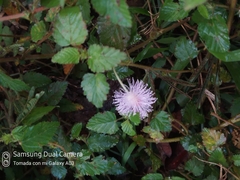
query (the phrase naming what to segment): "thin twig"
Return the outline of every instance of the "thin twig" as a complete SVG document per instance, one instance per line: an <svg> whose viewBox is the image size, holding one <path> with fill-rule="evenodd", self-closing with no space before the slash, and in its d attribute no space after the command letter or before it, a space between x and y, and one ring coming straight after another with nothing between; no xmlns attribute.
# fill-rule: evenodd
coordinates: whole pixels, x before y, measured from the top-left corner
<svg viewBox="0 0 240 180"><path fill-rule="evenodd" d="M167 73L187 73L195 71L193 70L172 70L160 68L156 68L148 66L137 64L136 64L129 62L121 62L120 65L122 66L126 66L135 67L141 69L148 70L159 71Z"/></svg>
<svg viewBox="0 0 240 180"><path fill-rule="evenodd" d="M156 32L153 34L157 34L155 36L150 38L143 42L133 47L128 50L127 50L129 54L137 50L142 48L147 45L147 44L155 39L156 39L163 34L174 29L182 24L183 24L191 19L189 18L187 18L170 26L166 28L162 29L156 29Z"/></svg>
<svg viewBox="0 0 240 180"><path fill-rule="evenodd" d="M29 13L25 11L24 12L12 15L1 17L0 18L0 22L12 20L21 18L25 16L27 16L25 15ZM38 7L40 8L36 8L32 13L35 13L43 11L49 9L45 7Z"/></svg>
<svg viewBox="0 0 240 180"><path fill-rule="evenodd" d="M221 168L222 168L234 177L234 178L239 179L238 177L226 168L220 164L219 164L212 162L206 161L201 159L196 156L193 156L200 161L211 165L215 165L220 167Z"/></svg>
<svg viewBox="0 0 240 180"><path fill-rule="evenodd" d="M229 33L230 33L231 28L233 19L235 13L235 9L237 2L237 0L231 0L230 2L229 13L227 23L227 25Z"/></svg>
<svg viewBox="0 0 240 180"><path fill-rule="evenodd" d="M147 142L160 143L167 143L174 142L178 142L185 137L176 137L174 138L169 138L163 139L158 142L156 142L156 140L146 138Z"/></svg>
<svg viewBox="0 0 240 180"><path fill-rule="evenodd" d="M162 108L163 111L166 109L172 98L175 92L175 88L172 87L176 87L177 83L175 82L174 82L169 94ZM181 74L180 72L178 75L178 78L180 78Z"/></svg>
<svg viewBox="0 0 240 180"><path fill-rule="evenodd" d="M239 129L239 127L233 124L239 122L240 120L240 114L239 114L232 118L228 120L225 120L221 118L221 117L216 114L212 112L211 111L211 115L225 122L216 127L210 129L217 130L218 130L228 126L231 125L238 129Z"/></svg>

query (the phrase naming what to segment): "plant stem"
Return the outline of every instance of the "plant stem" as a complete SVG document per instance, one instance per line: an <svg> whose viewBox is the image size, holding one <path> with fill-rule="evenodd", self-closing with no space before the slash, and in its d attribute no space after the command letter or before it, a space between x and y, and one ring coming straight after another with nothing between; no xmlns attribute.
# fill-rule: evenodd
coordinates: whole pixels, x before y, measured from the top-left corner
<svg viewBox="0 0 240 180"><path fill-rule="evenodd" d="M227 25L229 33L230 34L231 27L234 15L235 15L235 9L237 2L237 0L231 0L230 2L229 13L227 23Z"/></svg>
<svg viewBox="0 0 240 180"><path fill-rule="evenodd" d="M174 29L179 26L190 20L190 18L187 18L179 22L175 23L172 25L166 28L162 29L159 28L155 29L152 33L151 31L150 38L143 42L135 46L128 50L127 51L129 54L137 50L142 48L148 44L150 42L155 39L156 39L163 34L169 31Z"/></svg>
<svg viewBox="0 0 240 180"><path fill-rule="evenodd" d="M163 139L158 142L155 141L157 140L146 138L147 142L158 143L165 143L178 142L185 137L183 137L183 136L181 137L169 138ZM215 130L221 129L227 126L240 121L240 114L239 114L237 115L233 118L229 120L228 121L228 122L223 123L216 127L210 129Z"/></svg>
<svg viewBox="0 0 240 180"><path fill-rule="evenodd" d="M127 91L128 93L128 91L125 85L123 84L116 71L114 67L113 70L113 71L118 81L126 93Z"/></svg>
<svg viewBox="0 0 240 180"><path fill-rule="evenodd" d="M23 59L22 56L18 55L20 56L11 57L7 58L0 58L0 63L7 62L12 62L22 60L27 60L42 59L50 59L52 58L54 54L37 54L33 55L26 55Z"/></svg>
<svg viewBox="0 0 240 180"><path fill-rule="evenodd" d="M156 68L148 66L137 64L136 64L129 62L121 62L120 65L122 66L126 66L135 67L140 69L149 70L161 71L167 73L187 73L195 71L193 70L172 70L160 68Z"/></svg>
<svg viewBox="0 0 240 180"><path fill-rule="evenodd" d="M223 166L223 165L216 163L208 161L201 159L196 156L193 156L200 161L205 162L203 163L207 163L211 165L215 165L220 167L221 168L222 168L230 174L237 179L240 179L228 169Z"/></svg>
<svg viewBox="0 0 240 180"><path fill-rule="evenodd" d="M226 127L230 125L234 125L232 124L236 123L240 121L240 114L239 114L234 117L230 119L216 127L210 129L214 130L218 130ZM210 114L215 117L217 116L213 113Z"/></svg>
<svg viewBox="0 0 240 180"><path fill-rule="evenodd" d="M25 15L29 12L25 12L24 10L24 12L8 16L0 17L0 22L5 21L7 21L15 19L21 18L25 16L27 16ZM35 13L43 11L49 9L44 7L38 7L40 8L36 8L32 13Z"/></svg>
<svg viewBox="0 0 240 180"><path fill-rule="evenodd" d="M165 143L178 142L183 138L185 137L177 137L175 138L169 138L163 139L158 142L155 142L157 141L152 139L146 138L147 142L160 143Z"/></svg>

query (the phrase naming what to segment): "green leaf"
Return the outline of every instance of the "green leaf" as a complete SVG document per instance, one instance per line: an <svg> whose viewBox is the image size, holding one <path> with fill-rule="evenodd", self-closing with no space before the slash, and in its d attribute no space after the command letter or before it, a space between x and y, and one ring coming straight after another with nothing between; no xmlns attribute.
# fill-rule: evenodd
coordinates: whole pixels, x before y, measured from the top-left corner
<svg viewBox="0 0 240 180"><path fill-rule="evenodd" d="M98 44L93 44L92 46L91 44L88 50L88 65L90 69L94 72L103 72L107 70L111 70L112 68L117 66L121 61L121 60L125 60L127 57L127 55L119 50L114 48L104 46L96 45Z"/></svg>
<svg viewBox="0 0 240 180"><path fill-rule="evenodd" d="M161 111L151 120L150 125L151 128L157 131L166 132L167 132L171 131L172 127L171 126L171 121L170 117L168 113L164 111Z"/></svg>
<svg viewBox="0 0 240 180"><path fill-rule="evenodd" d="M17 115L21 115L19 114L23 113L23 109L25 109L28 101L31 99L32 99L35 94L32 96L32 98L28 97L28 99L25 97L21 97L17 100L13 102L14 111L16 114ZM9 107L9 103L6 99L5 102L6 107ZM31 94L28 94L28 95L29 96ZM30 93L32 92L28 92Z"/></svg>
<svg viewBox="0 0 240 180"><path fill-rule="evenodd" d="M121 127L123 131L124 132L130 136L132 136L136 135L136 133L134 129L133 130L133 125L131 124L129 120L124 121L122 124L121 122Z"/></svg>
<svg viewBox="0 0 240 180"><path fill-rule="evenodd" d="M197 125L203 123L204 123L205 120L203 115L198 112L197 109L196 105L191 102L189 103L188 103L182 111L183 119L184 122L189 124L192 125Z"/></svg>
<svg viewBox="0 0 240 180"><path fill-rule="evenodd" d="M198 134L193 134L195 135L191 135L185 136L182 140L181 138L181 143L184 149L189 152L193 153L197 153L198 151L198 144L201 140L201 136Z"/></svg>
<svg viewBox="0 0 240 180"><path fill-rule="evenodd" d="M83 88L84 94L85 95L87 96L88 101L92 102L97 108L98 108L102 107L103 103L107 98L107 95L109 91L109 85L106 80L106 78L104 74L94 74L88 73L83 76L83 79L81 83L81 87Z"/></svg>
<svg viewBox="0 0 240 180"><path fill-rule="evenodd" d="M76 162L76 167L80 174L84 176L86 175L89 176L99 175L104 173L108 170L108 166L109 162L107 160L103 159L103 155L102 157L101 155L94 158L93 158L92 162L86 162L88 161L80 162Z"/></svg>
<svg viewBox="0 0 240 180"><path fill-rule="evenodd" d="M224 64L227 68L233 79L238 90L240 91L240 83L239 72L240 62L233 62L229 63L224 63Z"/></svg>
<svg viewBox="0 0 240 180"><path fill-rule="evenodd" d="M25 104L24 108L21 112L16 119L17 122L19 122L23 120L33 109L36 105L40 98L43 96L44 92L45 91L41 91L41 92L36 94L34 98L32 98Z"/></svg>
<svg viewBox="0 0 240 180"><path fill-rule="evenodd" d="M25 130L27 127L28 126L18 126L11 131L12 138L13 136L14 140L19 141L21 140L24 134Z"/></svg>
<svg viewBox="0 0 240 180"><path fill-rule="evenodd" d="M68 135L67 137L66 131L65 133L62 126L60 127L59 127L57 131L55 136L54 137L53 141L56 141L60 146L64 148L66 152L69 152L73 150L72 147L73 144L70 142L69 137ZM53 149L56 151L62 151L58 148L55 148L57 149ZM82 156L80 155L79 155L78 158ZM81 150L77 151L78 152Z"/></svg>
<svg viewBox="0 0 240 180"><path fill-rule="evenodd" d="M180 20L186 17L187 15L188 17L188 11L185 10L184 7L183 3L177 3L170 1L166 1L160 11L161 15L160 17L162 20L169 21L175 21Z"/></svg>
<svg viewBox="0 0 240 180"><path fill-rule="evenodd" d="M28 101L34 97L35 93L35 87L31 87L31 89L29 91L28 98L27 99Z"/></svg>
<svg viewBox="0 0 240 180"><path fill-rule="evenodd" d="M50 8L47 13L44 19L46 22L50 22L55 21L55 19L57 15L60 10L61 9L57 7L55 8Z"/></svg>
<svg viewBox="0 0 240 180"><path fill-rule="evenodd" d="M46 33L47 31L46 27L43 21L40 21L38 22L32 26L31 30L30 34L31 32L31 38L33 42L37 42L37 41L42 39Z"/></svg>
<svg viewBox="0 0 240 180"><path fill-rule="evenodd" d="M82 150L79 150L78 153L80 151L82 154L82 156L77 159L76 168L78 163L82 163L84 161L89 160L92 153L92 152L87 149L81 149L81 147L77 148Z"/></svg>
<svg viewBox="0 0 240 180"><path fill-rule="evenodd" d="M82 16L83 18L86 23L90 23L91 19L90 14L90 10L91 6L90 5L89 0L79 0L81 1L77 1L76 6L77 4L80 8L80 12L81 10Z"/></svg>
<svg viewBox="0 0 240 180"><path fill-rule="evenodd" d="M219 73L218 74L220 75L214 75L213 73L212 77L217 78L217 76L219 76L219 80L218 80L221 85L221 81L223 83L228 83L232 80L231 76L227 70L223 67L220 67L219 69ZM214 79L213 81L212 79L213 83L217 84L216 83L215 81L214 83Z"/></svg>
<svg viewBox="0 0 240 180"><path fill-rule="evenodd" d="M148 134L149 134L150 137L157 143L159 143L162 139L163 141L164 137L162 133L160 132L158 131L160 130L155 130L153 129L149 126L144 126L143 131L144 132Z"/></svg>
<svg viewBox="0 0 240 180"><path fill-rule="evenodd" d="M239 109L240 105L240 97L235 99L234 100L230 108L231 116L232 117L236 116L236 115L240 114L240 107Z"/></svg>
<svg viewBox="0 0 240 180"><path fill-rule="evenodd" d="M213 175L213 173L209 175L205 178L203 179L206 180L219 180L219 178L215 175Z"/></svg>
<svg viewBox="0 0 240 180"><path fill-rule="evenodd" d="M71 138L76 139L74 138L78 138L82 129L82 123L77 123L72 127L71 132Z"/></svg>
<svg viewBox="0 0 240 180"><path fill-rule="evenodd" d="M57 82L51 83L49 86L47 91L41 99L41 102L45 102L46 101L48 105L53 106L57 105L59 103L67 88L68 84L66 81L61 81L63 82L58 81Z"/></svg>
<svg viewBox="0 0 240 180"><path fill-rule="evenodd" d="M2 134L2 135L0 139L4 144L8 145L10 143L14 142L14 139L11 134Z"/></svg>
<svg viewBox="0 0 240 180"><path fill-rule="evenodd" d="M0 85L1 85L6 88L9 88L15 91L20 91L29 90L30 88L29 86L22 81L18 79L13 79L5 74L0 70Z"/></svg>
<svg viewBox="0 0 240 180"><path fill-rule="evenodd" d="M184 8L187 12L187 10L191 10L200 5L204 4L207 0L193 0L195 1L191 0L184 0Z"/></svg>
<svg viewBox="0 0 240 180"><path fill-rule="evenodd" d="M198 6L197 11L198 9L198 11L204 18L209 19L210 17L209 12L208 14L208 9L205 7L207 6L202 5Z"/></svg>
<svg viewBox="0 0 240 180"><path fill-rule="evenodd" d="M52 1L46 0L41 0L41 5L45 7L51 8L52 7L61 6L59 5L63 6L64 4L64 0L50 0Z"/></svg>
<svg viewBox="0 0 240 180"><path fill-rule="evenodd" d="M141 14L147 16L149 16L149 14L148 10L141 7L134 7L130 6L129 9L132 14Z"/></svg>
<svg viewBox="0 0 240 180"><path fill-rule="evenodd" d="M64 179L67 173L67 169L63 166L58 165L54 165L53 167L52 165L51 172L51 173L55 178L60 179Z"/></svg>
<svg viewBox="0 0 240 180"><path fill-rule="evenodd" d="M205 43L206 46L209 51L218 52L224 52L229 50L230 44L228 32L228 29L225 20L220 16L216 16L216 17L205 22L200 22L198 25L198 31L201 38Z"/></svg>
<svg viewBox="0 0 240 180"><path fill-rule="evenodd" d="M161 162L160 158L159 157L155 155L153 151L149 149L148 149L143 150L147 153L150 158L152 165L151 169L152 167L152 172L156 172L160 167L162 163Z"/></svg>
<svg viewBox="0 0 240 180"><path fill-rule="evenodd" d="M55 107L53 106L47 106L43 107L36 107L23 119L22 123L26 125L30 125L38 121L39 120L45 115L52 111Z"/></svg>
<svg viewBox="0 0 240 180"><path fill-rule="evenodd" d="M191 40L188 40L184 37L182 37L176 42L174 50L174 54L177 59L178 59L174 65L172 69L175 70L180 70L184 69L193 58L197 57L198 53L198 51L194 44Z"/></svg>
<svg viewBox="0 0 240 180"><path fill-rule="evenodd" d="M80 110L84 109L82 105L80 104L74 103L71 101L65 98L62 98L58 105L60 106L59 110L61 111L59 112L71 112Z"/></svg>
<svg viewBox="0 0 240 180"><path fill-rule="evenodd" d="M28 84L30 86L34 86L35 88L42 87L51 83L51 79L48 77L42 74L34 72L28 72L24 74L23 77L24 82Z"/></svg>
<svg viewBox="0 0 240 180"><path fill-rule="evenodd" d="M166 45L171 44L177 41L179 38L175 37L166 37L164 38L163 36L162 38L156 41L157 42L163 44L168 44Z"/></svg>
<svg viewBox="0 0 240 180"><path fill-rule="evenodd" d="M80 63L76 65L75 64L73 71L72 69L71 75L80 79L82 79L83 76L87 73L89 69L88 68L87 63Z"/></svg>
<svg viewBox="0 0 240 180"><path fill-rule="evenodd" d="M152 164L152 168L153 172L157 172L157 171L161 166L162 163L160 158L156 155L152 153L151 152L150 159Z"/></svg>
<svg viewBox="0 0 240 180"><path fill-rule="evenodd" d="M127 149L124 154L122 158L122 163L124 167L125 165L131 156L133 151L135 148L137 144L134 142L131 143L131 144Z"/></svg>
<svg viewBox="0 0 240 180"><path fill-rule="evenodd" d="M83 20L80 10L80 8L76 7L69 7L65 8L60 11L54 24L54 28L53 35L55 42L61 46L66 46L71 45L75 46L80 45L84 42L86 38L88 33L85 22Z"/></svg>
<svg viewBox="0 0 240 180"><path fill-rule="evenodd" d="M125 0L121 0L117 1L113 0L92 0L91 2L94 8L100 15L108 17L114 24L117 24L124 27L131 27L132 25L132 19L130 13L128 9L128 6Z"/></svg>
<svg viewBox="0 0 240 180"><path fill-rule="evenodd" d="M2 34L6 35L10 35L10 37L3 36L2 38L6 46L9 46L13 44L13 34L9 27L8 26L4 26L4 28L2 30Z"/></svg>
<svg viewBox="0 0 240 180"><path fill-rule="evenodd" d="M237 155L233 155L232 159L234 162L235 167L236 166L240 166L240 155L238 153Z"/></svg>
<svg viewBox="0 0 240 180"><path fill-rule="evenodd" d="M224 144L225 144L226 140L226 138L223 133L220 132L215 130L209 129L204 128L201 133L204 147L206 148L208 152L212 152L213 151L218 147Z"/></svg>
<svg viewBox="0 0 240 180"><path fill-rule="evenodd" d="M138 54L134 60L134 62L140 62L144 59L147 59L153 56L166 50L166 48L154 48L152 47L152 43L150 43L139 53Z"/></svg>
<svg viewBox="0 0 240 180"><path fill-rule="evenodd" d="M176 176L171 176L171 180L185 180L185 178L183 178Z"/></svg>
<svg viewBox="0 0 240 180"><path fill-rule="evenodd" d="M105 113L98 113L91 118L88 122L86 127L90 130L100 133L109 134L115 134L119 129L116 121L116 117L114 113L107 111L103 112Z"/></svg>
<svg viewBox="0 0 240 180"><path fill-rule="evenodd" d="M199 10L195 10L192 15L191 20L194 22L198 24L202 22L203 23L207 23L209 18L207 20L205 17L204 18L202 14L200 14ZM203 13L205 12L200 12ZM212 17L211 15L210 18Z"/></svg>
<svg viewBox="0 0 240 180"><path fill-rule="evenodd" d="M134 115L131 115L129 118L130 121L134 123L134 125L139 125L141 122L139 113L138 113Z"/></svg>
<svg viewBox="0 0 240 180"><path fill-rule="evenodd" d="M80 54L76 48L70 47L68 47L63 49L57 53L52 57L52 61L53 63L66 64L75 64L79 63L80 55Z"/></svg>
<svg viewBox="0 0 240 180"><path fill-rule="evenodd" d="M158 173L148 173L148 174L141 178L141 180L163 180L164 179L162 175Z"/></svg>
<svg viewBox="0 0 240 180"><path fill-rule="evenodd" d="M222 52L210 51L215 57L224 62L233 62L240 61L240 50L236 50L232 51Z"/></svg>
<svg viewBox="0 0 240 180"><path fill-rule="evenodd" d="M90 151L95 152L104 152L104 151L109 149L114 146L118 143L118 137L114 136L107 135L101 134L93 134L95 135L91 135L87 140L87 143Z"/></svg>
<svg viewBox="0 0 240 180"><path fill-rule="evenodd" d="M29 91L28 98L27 99L28 101L34 97L35 93L35 87L31 87L31 89Z"/></svg>
<svg viewBox="0 0 240 180"><path fill-rule="evenodd" d="M142 51L138 53L134 60L134 62L139 62L137 61L141 62L145 57L145 56L149 50L152 46L152 43L149 43Z"/></svg>
<svg viewBox="0 0 240 180"><path fill-rule="evenodd" d="M59 125L59 122L42 122L30 127L27 127L24 131L24 133L20 142L21 142L21 145L24 151L28 152L32 152L37 151L39 152L42 151L42 146L47 144L52 138L56 131Z"/></svg>
<svg viewBox="0 0 240 180"><path fill-rule="evenodd" d="M218 148L215 150L210 154L209 161L219 164L224 165L222 166L228 167L228 164L224 155L221 149L219 148Z"/></svg>
<svg viewBox="0 0 240 180"><path fill-rule="evenodd" d="M112 158L108 158L106 159L110 162L109 163L113 164L111 168L109 170L108 168L107 174L114 175L118 175L122 174L126 172L126 169L122 166L121 165L115 158L111 157Z"/></svg>
<svg viewBox="0 0 240 180"><path fill-rule="evenodd" d="M203 173L204 167L204 163L200 161L195 158L191 158L190 161L189 159L185 165L185 170L189 171L195 175L193 176L199 176Z"/></svg>
<svg viewBox="0 0 240 180"><path fill-rule="evenodd" d="M173 43L172 46L174 46L174 54L177 59L177 60L172 68L172 70L183 70L189 63L193 58L197 57L198 51L196 47L195 46L192 41L188 40L187 41L185 37L183 37L178 40L178 41ZM172 74L173 78L174 77L178 74Z"/></svg>
<svg viewBox="0 0 240 180"><path fill-rule="evenodd" d="M110 19L105 17L99 17L98 20L97 24L99 37L100 37L100 41L103 45L112 47L123 50L125 48L126 48L130 39L131 31L131 29L127 27L120 26L117 24L115 24L111 23Z"/></svg>
<svg viewBox="0 0 240 180"><path fill-rule="evenodd" d="M146 140L143 135L137 135L133 137L132 138L135 143L137 143L138 146L145 146Z"/></svg>
<svg viewBox="0 0 240 180"><path fill-rule="evenodd" d="M130 76L135 72L133 71L129 68L124 66L117 66L115 69L115 70L117 73L120 79L123 79ZM108 71L107 73L107 77L110 79L115 80L117 80L116 76L113 71Z"/></svg>

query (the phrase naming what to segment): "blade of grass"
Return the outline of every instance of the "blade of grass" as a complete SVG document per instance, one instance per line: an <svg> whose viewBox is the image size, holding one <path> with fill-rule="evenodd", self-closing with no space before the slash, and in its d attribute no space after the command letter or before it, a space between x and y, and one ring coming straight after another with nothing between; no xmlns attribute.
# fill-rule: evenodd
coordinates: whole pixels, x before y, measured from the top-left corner
<svg viewBox="0 0 240 180"><path fill-rule="evenodd" d="M137 144L134 142L132 142L130 146L128 148L124 154L123 158L122 159L122 165L125 166L125 165L132 153Z"/></svg>

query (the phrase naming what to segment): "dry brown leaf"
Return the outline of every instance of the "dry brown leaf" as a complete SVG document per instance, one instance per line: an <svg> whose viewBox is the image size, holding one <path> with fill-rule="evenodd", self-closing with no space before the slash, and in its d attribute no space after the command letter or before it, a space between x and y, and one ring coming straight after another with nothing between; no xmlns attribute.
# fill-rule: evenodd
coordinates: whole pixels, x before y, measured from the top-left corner
<svg viewBox="0 0 240 180"><path fill-rule="evenodd" d="M65 75L69 75L72 70L74 66L74 64L64 64L63 67L64 73Z"/></svg>
<svg viewBox="0 0 240 180"><path fill-rule="evenodd" d="M3 12L7 14L8 15L12 15L20 13L20 11L17 5L14 3L8 0L4 0L3 3L3 9L2 7ZM16 19L17 22L19 19Z"/></svg>

